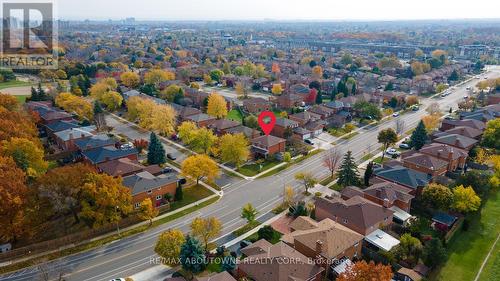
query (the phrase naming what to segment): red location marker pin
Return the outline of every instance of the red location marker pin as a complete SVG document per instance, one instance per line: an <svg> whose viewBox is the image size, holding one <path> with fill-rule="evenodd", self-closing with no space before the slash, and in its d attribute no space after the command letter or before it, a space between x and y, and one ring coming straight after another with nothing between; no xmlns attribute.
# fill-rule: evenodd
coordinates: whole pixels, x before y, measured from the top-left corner
<svg viewBox="0 0 500 281"><path fill-rule="evenodd" d="M265 134L265 135L269 135L273 128L276 122L276 118L273 112L269 111L262 111L258 117L258 123Z"/></svg>

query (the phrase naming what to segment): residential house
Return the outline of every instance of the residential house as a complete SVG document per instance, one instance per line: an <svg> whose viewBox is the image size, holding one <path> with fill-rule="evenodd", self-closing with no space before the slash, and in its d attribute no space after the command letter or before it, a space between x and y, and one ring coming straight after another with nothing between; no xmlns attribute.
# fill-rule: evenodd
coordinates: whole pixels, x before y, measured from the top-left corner
<svg viewBox="0 0 500 281"><path fill-rule="evenodd" d="M77 146L75 145L75 141L78 140L92 137L96 131L96 127L92 125L93 126L82 127L78 127L65 130L54 133L54 138L56 143L60 149L67 151L77 151Z"/></svg>
<svg viewBox="0 0 500 281"><path fill-rule="evenodd" d="M392 223L394 211L367 200L360 196L355 196L347 200L344 200L339 197L334 197L330 199L324 198L318 198L315 202L315 211L316 219L321 221L322 219L328 218L345 226L363 235L367 235L380 227L388 226Z"/></svg>
<svg viewBox="0 0 500 281"><path fill-rule="evenodd" d="M473 127L460 126L452 129L447 130L443 132L436 132L436 133L432 135L432 138L442 137L443 136L453 134L457 134L471 138L479 140L483 133L483 131L478 129L473 128Z"/></svg>
<svg viewBox="0 0 500 281"><path fill-rule="evenodd" d="M321 116L317 114L308 111L305 111L298 113L290 115L289 114L289 119L295 121L300 125L298 126L304 127L307 123L316 121L321 120Z"/></svg>
<svg viewBox="0 0 500 281"><path fill-rule="evenodd" d="M487 105L496 105L500 104L500 93L496 93L498 94L492 94L488 95L487 100Z"/></svg>
<svg viewBox="0 0 500 281"><path fill-rule="evenodd" d="M387 208L391 208L395 206L409 213L411 205L411 200L415 197L409 193L411 190L405 187L398 184L385 181L381 181L370 186L364 189L357 187L353 186L349 186L345 188L341 191L341 195L342 199L347 200L355 196L361 196L368 200L378 204Z"/></svg>
<svg viewBox="0 0 500 281"><path fill-rule="evenodd" d="M272 108L272 104L267 100L263 98L252 98L248 99L243 100L243 107L245 111L256 115L264 111L270 111Z"/></svg>
<svg viewBox="0 0 500 281"><path fill-rule="evenodd" d="M404 167L424 173L430 175L434 178L438 176L443 175L447 172L448 168L448 162L444 160L435 157L431 155L419 153L413 151L409 151L409 153L403 153L401 156L402 162Z"/></svg>
<svg viewBox="0 0 500 281"><path fill-rule="evenodd" d="M81 153L85 161L93 165L96 165L114 160L122 158L129 158L130 160L137 161L138 156L138 152L136 148L128 149L119 149L113 146L107 146L105 147L99 147L94 149L82 151Z"/></svg>
<svg viewBox="0 0 500 281"><path fill-rule="evenodd" d="M216 120L216 118L203 113L198 113L200 114L191 115L186 117L185 120L185 121L189 121L193 122L199 127L207 127L211 124Z"/></svg>
<svg viewBox="0 0 500 281"><path fill-rule="evenodd" d="M255 129L241 125L235 127L233 127L226 130L226 133L232 134L236 134L240 133L244 134L247 138L249 140L251 140L260 136L261 134L261 132Z"/></svg>
<svg viewBox="0 0 500 281"><path fill-rule="evenodd" d="M199 109L191 107L179 105L174 103L171 103L172 107L176 110L178 119L181 122L186 121L186 119L187 117L203 113Z"/></svg>
<svg viewBox="0 0 500 281"><path fill-rule="evenodd" d="M482 109L478 109L472 112L460 112L460 119L463 120L469 120L469 119L473 120L477 120L483 122L487 122L490 120L494 119L495 117L490 111Z"/></svg>
<svg viewBox="0 0 500 281"><path fill-rule="evenodd" d="M132 160L128 158L121 158L113 160L107 162L101 163L97 165L97 169L101 172L109 175L115 177L121 176L122 177L128 176L144 171L146 171L154 175L158 175L161 174L163 169L158 165L153 165L145 166L141 165L138 161Z"/></svg>
<svg viewBox="0 0 500 281"><path fill-rule="evenodd" d="M229 129L234 128L241 125L240 124L239 122L238 122L226 119L218 119L211 122L208 126L208 128L212 129L216 135L221 136L227 133Z"/></svg>
<svg viewBox="0 0 500 281"><path fill-rule="evenodd" d="M178 179L176 174L163 174L156 176L147 171L143 171L123 178L123 185L130 189L133 203L135 208L139 208L142 201L147 198L150 198L156 208L168 203L165 197L167 193L173 198L175 194L178 183Z"/></svg>
<svg viewBox="0 0 500 281"><path fill-rule="evenodd" d="M433 142L438 143L445 144L461 149L468 151L474 146L478 143L478 140L457 134L452 134L440 137L434 139Z"/></svg>
<svg viewBox="0 0 500 281"><path fill-rule="evenodd" d="M251 140L252 150L254 156L258 158L260 157L267 158L268 156L272 156L277 153L281 153L285 152L286 140L281 138L270 135L264 135L258 137Z"/></svg>
<svg viewBox="0 0 500 281"><path fill-rule="evenodd" d="M328 218L322 220L317 222L308 217L299 217L292 222L290 226L294 231L284 235L281 240L309 258L314 259L320 258L324 260L327 265L335 265L340 261L347 259L351 260L355 258L361 258L361 253L362 243L364 236Z"/></svg>
<svg viewBox="0 0 500 281"><path fill-rule="evenodd" d="M289 94L283 94L279 96L275 99L276 108L277 107L281 109L290 109L298 106L302 106L304 103L304 97L300 96L301 95Z"/></svg>
<svg viewBox="0 0 500 281"><path fill-rule="evenodd" d="M452 172L458 169L463 169L465 165L468 155L467 151L446 144L432 143L433 144L428 144L422 147L419 151L420 153L429 155L445 161L448 163L447 168L448 172Z"/></svg>
<svg viewBox="0 0 500 281"><path fill-rule="evenodd" d="M285 243L281 241L274 245L262 239L240 250L246 257L240 260L237 271L239 278L244 277L248 277L256 281L284 281L297 280L318 281L322 280L323 272L323 268L310 262L309 258L302 254L298 251ZM292 262L279 262L281 261L294 261Z"/></svg>
<svg viewBox="0 0 500 281"><path fill-rule="evenodd" d="M314 105L316 106L312 106L308 111L315 114L319 115L322 120L326 120L327 119L335 113L335 110L329 107L321 105Z"/></svg>
<svg viewBox="0 0 500 281"><path fill-rule="evenodd" d="M136 96L145 99L147 99L151 100L157 104L163 105L167 104L165 100L147 95L136 90L131 90L122 94L124 99L125 103L132 97Z"/></svg>
<svg viewBox="0 0 500 281"><path fill-rule="evenodd" d="M74 141L74 144L79 151L83 151L93 149L100 147L109 146L114 146L117 141L116 139L112 138L105 134L96 134L98 135L93 135L87 138L78 139Z"/></svg>
<svg viewBox="0 0 500 281"><path fill-rule="evenodd" d="M389 166L385 165L383 167L375 168L374 171L374 175L375 179L378 179L401 185L410 189L410 194L415 195L420 194L422 188L426 186L430 182L432 178L430 175L404 167L400 165Z"/></svg>
<svg viewBox="0 0 500 281"><path fill-rule="evenodd" d="M456 127L460 127L464 126L466 127L470 127L483 131L485 128L485 123L478 120L471 119L461 120L450 120L444 119L441 124L440 131L446 131L452 129Z"/></svg>
<svg viewBox="0 0 500 281"><path fill-rule="evenodd" d="M80 127L80 126L77 120L72 119L70 120L59 120L45 125L45 130L47 134L47 136L53 139L54 139L54 134L57 132Z"/></svg>
<svg viewBox="0 0 500 281"><path fill-rule="evenodd" d="M209 275L210 276L200 277L196 277L195 276L194 281L235 281L237 280L226 271L222 271L222 272Z"/></svg>
<svg viewBox="0 0 500 281"><path fill-rule="evenodd" d="M299 127L299 126L298 122L292 120L287 118L277 118L274 126L271 132L271 135L286 139L292 136L293 132L294 129Z"/></svg>

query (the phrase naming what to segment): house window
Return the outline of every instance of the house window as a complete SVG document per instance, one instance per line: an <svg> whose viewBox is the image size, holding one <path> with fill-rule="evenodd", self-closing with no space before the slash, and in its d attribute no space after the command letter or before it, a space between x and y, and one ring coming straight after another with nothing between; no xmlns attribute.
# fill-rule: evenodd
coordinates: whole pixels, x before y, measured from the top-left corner
<svg viewBox="0 0 500 281"><path fill-rule="evenodd" d="M152 190L148 190L147 193L150 194L152 193Z"/></svg>
<svg viewBox="0 0 500 281"><path fill-rule="evenodd" d="M355 244L354 243L354 248L357 248L359 246L359 242Z"/></svg>
<svg viewBox="0 0 500 281"><path fill-rule="evenodd" d="M162 198L162 196L161 195L157 195L156 198L156 200L161 200Z"/></svg>
<svg viewBox="0 0 500 281"><path fill-rule="evenodd" d="M138 202L134 204L134 206L136 209L140 207L140 203Z"/></svg>
<svg viewBox="0 0 500 281"><path fill-rule="evenodd" d="M347 219L343 219L343 223L346 224L348 223L348 220Z"/></svg>

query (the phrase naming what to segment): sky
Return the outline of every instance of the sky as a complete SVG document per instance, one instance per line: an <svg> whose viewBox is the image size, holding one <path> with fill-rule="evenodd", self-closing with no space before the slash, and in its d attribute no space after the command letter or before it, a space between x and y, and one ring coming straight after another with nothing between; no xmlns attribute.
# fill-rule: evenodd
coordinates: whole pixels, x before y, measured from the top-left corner
<svg viewBox="0 0 500 281"><path fill-rule="evenodd" d="M134 17L138 20L278 20L405 20L428 19L475 19L500 18L500 0L373 0L57 0L59 18L67 20L103 19L122 19L128 17Z"/></svg>

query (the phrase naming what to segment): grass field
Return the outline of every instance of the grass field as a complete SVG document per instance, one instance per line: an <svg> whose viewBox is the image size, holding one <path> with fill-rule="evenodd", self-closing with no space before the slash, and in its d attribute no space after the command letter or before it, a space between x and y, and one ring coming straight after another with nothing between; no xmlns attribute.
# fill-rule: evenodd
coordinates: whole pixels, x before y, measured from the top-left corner
<svg viewBox="0 0 500 281"><path fill-rule="evenodd" d="M500 232L500 195L495 192L490 198L476 217L470 220L470 226L468 230L457 233L448 246L448 250L449 256L448 260L438 273L429 280L444 281L450 280L459 281L470 281L474 279L482 263L497 237ZM498 242L478 280L485 281L500 280L500 246Z"/></svg>
<svg viewBox="0 0 500 281"><path fill-rule="evenodd" d="M253 164L249 164L242 166L238 169L238 172L246 176L254 176L261 172L271 168L280 163L279 161L273 160L266 160L266 161L262 163L262 169L260 169L260 165L255 163Z"/></svg>
<svg viewBox="0 0 500 281"><path fill-rule="evenodd" d="M32 85L30 83L22 81L14 80L15 81L1 82L0 85L0 90L3 89L13 87L28 86Z"/></svg>
<svg viewBox="0 0 500 281"><path fill-rule="evenodd" d="M26 99L30 96L24 95L17 95L15 96L18 101L20 104L24 104L26 101Z"/></svg>
<svg viewBox="0 0 500 281"><path fill-rule="evenodd" d="M185 206L202 199L207 197L213 194L211 191L201 185L195 185L193 186L184 188L183 191L183 200L182 200L178 202L172 202L169 211L173 211L174 210Z"/></svg>
<svg viewBox="0 0 500 281"><path fill-rule="evenodd" d="M234 110L229 111L227 118L231 120L236 121L241 123L243 119L243 116L239 110L236 109L232 109Z"/></svg>

